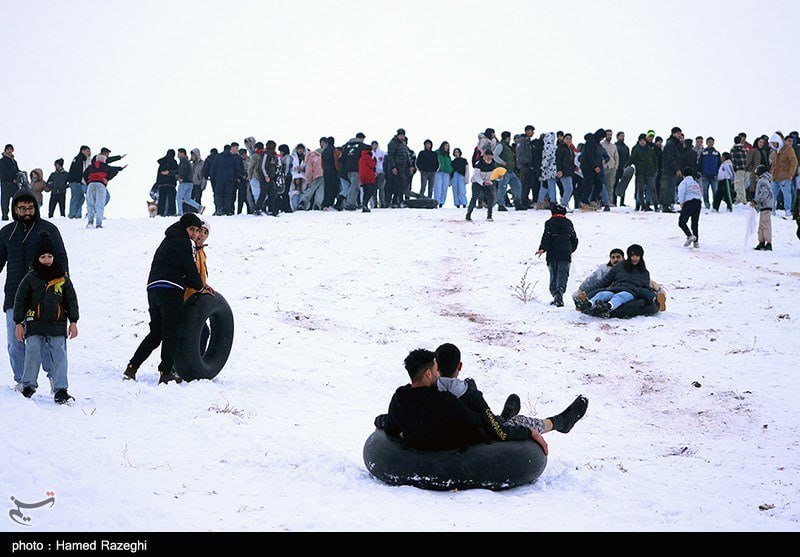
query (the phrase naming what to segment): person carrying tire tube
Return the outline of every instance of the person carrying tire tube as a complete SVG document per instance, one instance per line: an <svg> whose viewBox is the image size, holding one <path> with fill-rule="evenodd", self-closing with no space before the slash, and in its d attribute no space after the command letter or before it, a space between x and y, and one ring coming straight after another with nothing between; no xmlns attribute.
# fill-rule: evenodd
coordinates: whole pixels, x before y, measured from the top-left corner
<svg viewBox="0 0 800 557"><path fill-rule="evenodd" d="M206 241L210 233L210 224L207 219L201 217L202 225L194 241L194 245L195 263L203 284L207 283L208 272L207 263L207 255L204 248L207 247ZM204 323L201 338L201 346L206 347L210 335L210 331L208 325ZM187 287L184 293L183 299L185 303L193 294L198 292L195 288Z"/></svg>
<svg viewBox="0 0 800 557"><path fill-rule="evenodd" d="M177 327L186 287L190 287L203 294L214 294L214 290L205 283L201 277L194 259L192 243L197 237L203 225L202 221L196 213L187 213L166 229L164 239L156 250L151 266L147 288L150 321L148 334L142 341L124 371L123 380L135 380L138 369L157 347L161 344L161 360L158 367L160 373L159 384L173 381L180 382L180 378L173 371L174 354L177 335Z"/></svg>

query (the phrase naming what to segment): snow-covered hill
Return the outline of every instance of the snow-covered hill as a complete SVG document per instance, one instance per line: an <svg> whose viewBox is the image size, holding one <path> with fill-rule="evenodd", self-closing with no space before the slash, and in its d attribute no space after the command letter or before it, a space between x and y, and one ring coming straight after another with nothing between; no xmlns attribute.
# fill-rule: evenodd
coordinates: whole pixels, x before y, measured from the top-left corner
<svg viewBox="0 0 800 557"><path fill-rule="evenodd" d="M534 257L547 211L497 213L489 223L478 210L469 224L460 209L374 211L370 214L318 212L266 217L213 217L208 252L211 284L227 297L237 320L232 358L216 380L157 386L156 354L141 369L138 383L121 382L122 370L147 329L146 280L152 254L171 219L109 219L102 230L85 230L82 222L56 218L65 240L82 313L79 338L69 342L71 407L57 407L44 387L29 401L14 391L6 357L2 358L0 481L5 496L32 503L55 491L55 506L29 510L29 529L2 518L0 530L191 531L195 530L314 531L797 531L800 526L800 483L797 339L800 332L800 248L793 221L773 219L775 252L756 252L744 241L745 213L701 215L700 250L684 249L676 215L626 212L571 214L580 240L570 275L570 291L614 248L640 243L652 276L668 290L667 311L654 317L603 321L549 305L546 262ZM549 417L582 393L590 399L588 414L568 435L549 433L549 464L537 483L503 492L473 491L440 493L381 485L366 472L361 452L376 415L385 411L394 389L408 380L401 362L409 350L450 341L462 348L465 376L473 377L498 412L508 392L520 394L525 414ZM513 293L526 273L536 299L525 303Z"/></svg>

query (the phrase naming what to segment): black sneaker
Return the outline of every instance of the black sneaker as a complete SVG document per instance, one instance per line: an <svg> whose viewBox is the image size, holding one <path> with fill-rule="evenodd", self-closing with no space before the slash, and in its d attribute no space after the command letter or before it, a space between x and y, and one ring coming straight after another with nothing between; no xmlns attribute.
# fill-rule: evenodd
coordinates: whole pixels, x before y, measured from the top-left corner
<svg viewBox="0 0 800 557"><path fill-rule="evenodd" d="M596 305L598 312L598 316L606 319L610 317L612 309L610 303L606 302L598 302Z"/></svg>
<svg viewBox="0 0 800 557"><path fill-rule="evenodd" d="M554 300L556 308L557 307L562 307L564 306L563 297L561 293L557 293Z"/></svg>
<svg viewBox="0 0 800 557"><path fill-rule="evenodd" d="M763 250L766 251L773 251L771 243L766 243L764 246Z"/></svg>
<svg viewBox="0 0 800 557"><path fill-rule="evenodd" d="M54 398L54 402L58 404L64 404L70 401L74 401L76 399L69 394L66 389L60 389L55 392Z"/></svg>
<svg viewBox="0 0 800 557"><path fill-rule="evenodd" d="M515 416L518 415L521 407L520 399L518 395L513 393L508 396L500 416L504 422Z"/></svg>
<svg viewBox="0 0 800 557"><path fill-rule="evenodd" d="M166 384L170 382L181 383L182 379L178 375L171 371L167 372L160 372L159 384Z"/></svg>
<svg viewBox="0 0 800 557"><path fill-rule="evenodd" d="M761 242L753 249L756 250L764 250L765 243Z"/></svg>
<svg viewBox="0 0 800 557"><path fill-rule="evenodd" d="M128 365L123 374L123 380L131 380L136 381L136 374L139 369L129 364Z"/></svg>
<svg viewBox="0 0 800 557"><path fill-rule="evenodd" d="M503 211L503 212L507 211L507 208L503 205L499 205L498 207L498 211Z"/></svg>
<svg viewBox="0 0 800 557"><path fill-rule="evenodd" d="M580 420L585 414L588 407L588 399L580 394L563 412L553 417L549 418L553 424L553 429L562 433L567 433L572 429L576 422Z"/></svg>
<svg viewBox="0 0 800 557"><path fill-rule="evenodd" d="M466 216L466 220L468 221L472 221L471 216L472 215L468 214Z"/></svg>
<svg viewBox="0 0 800 557"><path fill-rule="evenodd" d="M22 389L22 395L26 398L31 398L32 396L36 391L33 387L27 386Z"/></svg>

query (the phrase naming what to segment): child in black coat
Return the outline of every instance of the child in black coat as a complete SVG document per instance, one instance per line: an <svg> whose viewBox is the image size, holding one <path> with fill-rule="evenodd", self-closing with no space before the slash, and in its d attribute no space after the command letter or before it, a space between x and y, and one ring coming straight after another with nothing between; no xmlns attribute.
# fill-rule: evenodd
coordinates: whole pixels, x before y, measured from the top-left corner
<svg viewBox="0 0 800 557"><path fill-rule="evenodd" d="M536 252L537 257L546 252L546 259L550 274L550 292L554 299L550 304L563 308L563 295L566 290L572 253L577 249L578 239L572 222L566 217L567 209L562 205L552 204L551 209L551 218L546 221L539 248Z"/></svg>

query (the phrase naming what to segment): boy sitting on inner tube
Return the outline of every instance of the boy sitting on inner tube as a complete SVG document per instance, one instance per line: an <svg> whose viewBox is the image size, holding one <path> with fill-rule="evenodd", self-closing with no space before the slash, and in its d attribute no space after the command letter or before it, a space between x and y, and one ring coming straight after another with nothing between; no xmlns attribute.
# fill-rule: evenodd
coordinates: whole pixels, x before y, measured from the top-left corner
<svg viewBox="0 0 800 557"><path fill-rule="evenodd" d="M481 415L484 427L492 440L525 440L530 437L540 443L547 454L547 446L541 435L554 429L563 433L569 432L577 421L585 414L589 399L579 395L568 408L561 413L545 420L519 415L520 402L519 395L511 394L507 399L501 414L497 416L493 413L473 379L469 378L462 380L457 377L463 366L460 351L454 344L446 343L436 348L435 355L440 374L437 384L438 390L449 392L466 403L469 408ZM531 432L528 436L520 434Z"/></svg>
<svg viewBox="0 0 800 557"><path fill-rule="evenodd" d="M506 439L534 439L547 454L547 445L541 434L554 429L565 433L584 415L588 401L581 396L561 414L545 420L537 420L518 415L497 428L484 426L484 416L489 423L489 415L496 420L477 389L466 398L477 406L481 400L485 411L477 411L469 406L465 400L457 397L450 392L439 390L437 383L441 376L434 352L422 348L410 352L403 363L413 383L397 389L390 402L388 414L376 417L374 426L385 431L389 436L400 436L407 445L419 450L449 450L485 442L504 434Z"/></svg>

